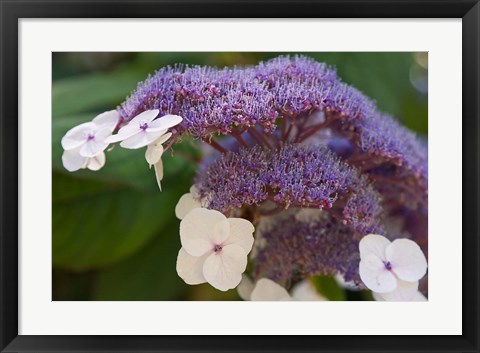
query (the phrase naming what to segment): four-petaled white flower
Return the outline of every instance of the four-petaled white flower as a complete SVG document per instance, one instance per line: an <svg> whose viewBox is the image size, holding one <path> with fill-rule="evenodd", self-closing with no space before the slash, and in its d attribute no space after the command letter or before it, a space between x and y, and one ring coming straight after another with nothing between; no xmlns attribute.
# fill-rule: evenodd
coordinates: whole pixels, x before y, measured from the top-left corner
<svg viewBox="0 0 480 353"><path fill-rule="evenodd" d="M180 116L174 115L165 115L155 120L160 111L156 109L154 110L148 110L141 113L128 122L129 123L121 128L116 135L114 135L107 139L108 143L113 143L120 142L121 147L129 149L136 149L144 147L155 142L166 133L168 129L178 124L183 120Z"/></svg>
<svg viewBox="0 0 480 353"><path fill-rule="evenodd" d="M327 299L318 293L312 283L307 279L296 284L291 290L291 294L289 294L287 290L272 280L267 278L262 278L257 281L255 285L253 283L246 275L243 274L241 283L237 288L238 293L243 300L260 301L326 301Z"/></svg>
<svg viewBox="0 0 480 353"><path fill-rule="evenodd" d="M157 183L161 191L161 181L163 178L163 163L161 158L164 151L163 145L173 134L167 131L168 129L179 124L184 119L176 115L166 115L156 119L160 111L156 109L154 110L148 110L141 113L135 117L126 125L121 128L116 135L111 136L107 140L108 143L120 142L121 147L129 149L136 149L148 146L145 157L150 167L154 166Z"/></svg>
<svg viewBox="0 0 480 353"><path fill-rule="evenodd" d="M199 195L194 184L190 189L190 192L185 194L181 196L175 208L175 214L177 218L181 220L192 210L196 208L201 208L202 206L200 202L195 198Z"/></svg>
<svg viewBox="0 0 480 353"><path fill-rule="evenodd" d="M227 218L220 212L203 208L195 208L184 217L180 224L180 235L182 247L179 252L177 260L177 274L189 285L199 284L207 282L217 289L225 291L236 287L240 282L247 265L247 255L251 250L254 240L253 236L254 228L249 221L239 218Z"/></svg>
<svg viewBox="0 0 480 353"><path fill-rule="evenodd" d="M69 130L61 140L61 144L65 151L62 156L62 161L65 168L71 172L81 169L87 168L94 171L102 168L105 163L105 155L104 151L108 145L107 138L111 136L119 120L119 116L117 111L113 110L101 114L96 117L90 122L81 124Z"/></svg>
<svg viewBox="0 0 480 353"><path fill-rule="evenodd" d="M386 238L380 235L370 234L361 239L359 246L360 254L360 263L359 268L360 276L363 282L370 290L381 295L384 300L393 301L408 301L413 300L418 291L418 281L425 275L427 268L427 262L425 257L419 246L411 240L407 239L397 239L391 242Z"/></svg>

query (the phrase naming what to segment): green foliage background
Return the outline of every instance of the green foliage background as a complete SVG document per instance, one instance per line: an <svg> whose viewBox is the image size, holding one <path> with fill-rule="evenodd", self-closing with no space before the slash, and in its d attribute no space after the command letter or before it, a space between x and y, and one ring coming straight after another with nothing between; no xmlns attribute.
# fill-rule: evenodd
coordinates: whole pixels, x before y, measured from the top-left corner
<svg viewBox="0 0 480 353"><path fill-rule="evenodd" d="M53 135L52 147L53 159L52 181L53 189L53 232L52 236L53 300L239 300L235 289L224 293L212 288L208 285L188 286L177 276L175 269L176 256L180 247L178 232L179 221L175 218L174 207L179 197L188 190L195 172L195 165L190 160L199 153L188 140L175 148L175 158L164 156L165 169L164 192L158 191L153 170L149 170L144 158L144 150L128 150L117 148L107 154L107 164L98 172L84 171L69 173L62 166L60 141L65 132L77 124L88 121L101 112L113 109L125 99L148 74L163 66L178 63L219 66L250 65L285 53L192 53L161 52L157 53L53 53L52 123ZM426 53L303 53L335 67L340 77L374 99L382 110L398 118L407 126L425 136L428 130L426 84L427 80ZM330 300L353 299L365 299L362 295L340 291L331 279L317 279L313 282Z"/></svg>

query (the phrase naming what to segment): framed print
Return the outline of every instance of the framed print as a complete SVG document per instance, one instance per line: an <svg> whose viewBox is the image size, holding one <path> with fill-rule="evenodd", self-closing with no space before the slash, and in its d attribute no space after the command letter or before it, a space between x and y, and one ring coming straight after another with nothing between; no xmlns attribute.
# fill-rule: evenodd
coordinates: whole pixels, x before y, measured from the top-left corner
<svg viewBox="0 0 480 353"><path fill-rule="evenodd" d="M288 2L130 1L38 1L1 1L2 30L1 49L1 169L2 195L0 348L2 352L111 351L193 352L197 351L372 352L478 352L478 157L480 4L476 1Z"/></svg>

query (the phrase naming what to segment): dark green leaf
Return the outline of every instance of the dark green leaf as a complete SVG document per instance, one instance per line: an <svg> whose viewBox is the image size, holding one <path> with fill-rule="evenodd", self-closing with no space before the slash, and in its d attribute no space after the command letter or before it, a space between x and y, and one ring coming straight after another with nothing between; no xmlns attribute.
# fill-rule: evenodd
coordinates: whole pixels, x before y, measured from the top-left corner
<svg viewBox="0 0 480 353"><path fill-rule="evenodd" d="M99 182L83 180L60 174L53 173L53 217L52 221L53 237L53 266L67 269L81 271L108 265L120 260L134 253L153 237L156 233L175 217L174 212L174 206L180 196L186 190L171 188L163 192L141 192L123 187L115 184L104 184Z"/></svg>
<svg viewBox="0 0 480 353"><path fill-rule="evenodd" d="M331 301L341 301L345 300L345 291L340 287L338 285L333 277L329 276L317 276L312 278L313 283L318 292Z"/></svg>
<svg viewBox="0 0 480 353"><path fill-rule="evenodd" d="M181 246L179 236L179 221L172 220L168 226L163 228L154 239L133 256L111 267L105 269L99 273L93 293L93 300L166 300L179 299L178 295L186 290L188 286L179 278L176 272L176 257Z"/></svg>

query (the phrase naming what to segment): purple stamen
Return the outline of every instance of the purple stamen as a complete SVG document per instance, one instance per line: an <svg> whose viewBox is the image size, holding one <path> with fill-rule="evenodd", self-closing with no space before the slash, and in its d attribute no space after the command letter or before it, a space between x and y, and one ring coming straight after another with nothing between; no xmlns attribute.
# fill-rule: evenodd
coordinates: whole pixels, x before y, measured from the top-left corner
<svg viewBox="0 0 480 353"><path fill-rule="evenodd" d="M88 141L90 141L94 139L95 137L96 136L92 133L90 133L89 135L88 133L87 140Z"/></svg>
<svg viewBox="0 0 480 353"><path fill-rule="evenodd" d="M140 129L144 130L144 131L148 128L148 124L147 123L143 123L145 124L140 125Z"/></svg>
<svg viewBox="0 0 480 353"><path fill-rule="evenodd" d="M392 269L392 266L390 262L388 261L389 262L384 262L385 268L389 271L393 270Z"/></svg>
<svg viewBox="0 0 480 353"><path fill-rule="evenodd" d="M216 253L222 250L222 246L220 245L215 245L213 249L214 252Z"/></svg>

